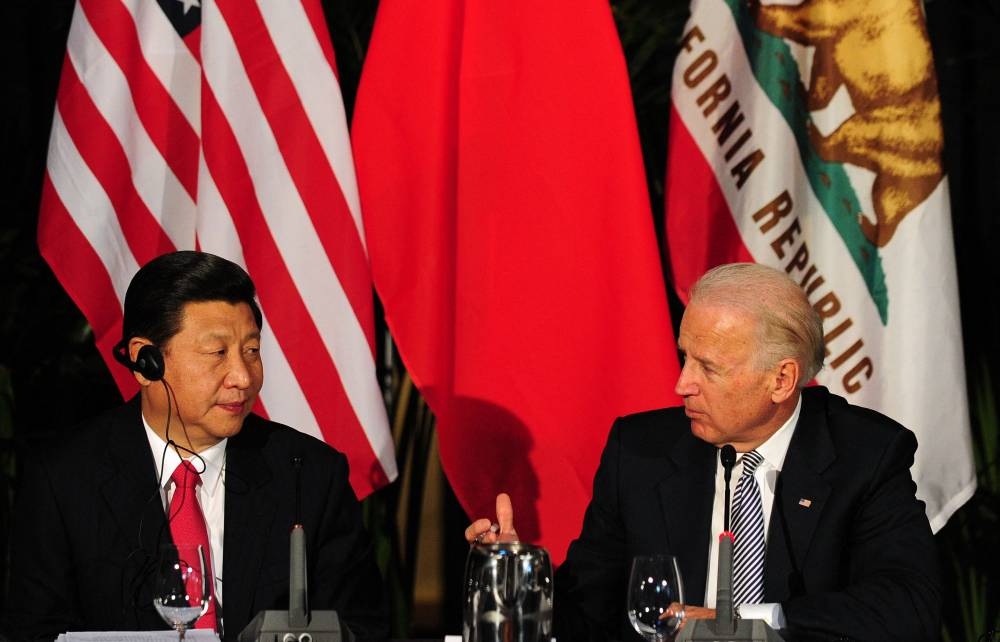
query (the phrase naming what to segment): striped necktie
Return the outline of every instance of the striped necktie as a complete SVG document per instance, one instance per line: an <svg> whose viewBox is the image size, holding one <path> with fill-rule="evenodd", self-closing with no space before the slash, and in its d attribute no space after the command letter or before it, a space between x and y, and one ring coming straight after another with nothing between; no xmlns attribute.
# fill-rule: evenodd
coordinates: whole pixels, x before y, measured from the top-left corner
<svg viewBox="0 0 1000 642"><path fill-rule="evenodd" d="M742 456L743 470L733 500L733 532L735 537L733 583L733 599L735 605L762 602L765 552L764 520L760 490L754 476L754 471L763 461L763 457L756 451L752 451Z"/></svg>

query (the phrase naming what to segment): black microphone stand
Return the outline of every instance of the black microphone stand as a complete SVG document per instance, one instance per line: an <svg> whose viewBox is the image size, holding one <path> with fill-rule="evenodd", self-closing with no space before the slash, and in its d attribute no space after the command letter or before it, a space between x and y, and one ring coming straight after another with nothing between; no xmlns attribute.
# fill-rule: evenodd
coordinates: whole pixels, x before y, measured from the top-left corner
<svg viewBox="0 0 1000 642"><path fill-rule="evenodd" d="M301 497L301 476L302 458L296 457L291 461L296 470L296 488L295 519L290 536L289 611L275 610L260 611L239 634L238 642L354 642L354 635L342 624L335 610L320 610L310 611L307 598L308 592L305 532L300 515Z"/></svg>
<svg viewBox="0 0 1000 642"><path fill-rule="evenodd" d="M726 445L721 450L720 459L724 469L725 487L724 532L720 534L719 541L716 610L715 620L695 620L687 623L677 637L676 641L715 642L781 642L782 637L762 620L749 620L736 617L732 600L733 578L733 555L734 537L730 530L730 486L732 470L736 460L736 452L734 446Z"/></svg>

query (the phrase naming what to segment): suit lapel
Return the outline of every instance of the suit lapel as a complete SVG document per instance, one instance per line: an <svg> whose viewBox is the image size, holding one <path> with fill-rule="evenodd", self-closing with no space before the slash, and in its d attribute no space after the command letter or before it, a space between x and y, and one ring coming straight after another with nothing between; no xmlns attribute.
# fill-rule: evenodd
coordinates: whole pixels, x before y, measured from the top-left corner
<svg viewBox="0 0 1000 642"><path fill-rule="evenodd" d="M157 485L156 468L142 424L137 404L128 404L128 415L117 415L110 423L108 437L108 457L103 468L101 491L120 527L124 529L135 523L137 515L154 518L158 525L164 521L163 509L156 493ZM143 542L152 543L156 539L144 537Z"/></svg>
<svg viewBox="0 0 1000 642"><path fill-rule="evenodd" d="M824 390L808 389L803 392L803 406L778 480L768 536L767 562L765 576L765 601L782 601L803 591L801 570L817 525L832 488L821 474L835 461L834 451L825 412L826 399Z"/></svg>
<svg viewBox="0 0 1000 642"><path fill-rule="evenodd" d="M224 558L223 567L224 592L223 597L224 617L230 621L247 621L253 617L254 590L256 586L278 499L274 494L271 471L261 452L261 432L254 429L259 419L252 415L247 419L241 432L229 440L226 453ZM239 631L227 632L238 636Z"/></svg>
<svg viewBox="0 0 1000 642"><path fill-rule="evenodd" d="M702 604L706 581L706 566L704 561L708 559L715 475L715 448L695 438L687 431L671 449L669 461L665 466L666 476L656 485L665 521L664 526L669 550L675 554L683 551L691 553L678 556L685 592L685 600L693 604Z"/></svg>
<svg viewBox="0 0 1000 642"><path fill-rule="evenodd" d="M160 543L169 541L169 534L160 496L157 490L156 470L148 440L143 429L139 403L136 398L112 417L107 428L107 456L102 463L99 491L115 523L124 546L123 591L122 599L125 612L135 612L137 620L149 621L156 626L162 626L162 621L152 608L152 581L155 571L156 554Z"/></svg>

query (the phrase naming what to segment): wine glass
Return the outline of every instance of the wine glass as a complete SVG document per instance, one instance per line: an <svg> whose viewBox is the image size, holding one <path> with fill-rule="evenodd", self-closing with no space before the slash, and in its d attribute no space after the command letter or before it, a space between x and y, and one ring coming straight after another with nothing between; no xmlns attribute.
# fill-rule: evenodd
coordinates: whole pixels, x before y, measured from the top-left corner
<svg viewBox="0 0 1000 642"><path fill-rule="evenodd" d="M154 591L154 606L164 621L177 631L182 642L185 638L185 633L208 609L212 600L211 583L211 571L206 562L205 552L202 546L166 544L161 548Z"/></svg>
<svg viewBox="0 0 1000 642"><path fill-rule="evenodd" d="M633 560L629 580L627 598L627 610L629 619L634 629L646 640L653 642L662 642L673 639L683 623L683 612L671 612L665 617L660 617L669 611L671 603L684 604L682 581L676 558L669 555L636 556Z"/></svg>

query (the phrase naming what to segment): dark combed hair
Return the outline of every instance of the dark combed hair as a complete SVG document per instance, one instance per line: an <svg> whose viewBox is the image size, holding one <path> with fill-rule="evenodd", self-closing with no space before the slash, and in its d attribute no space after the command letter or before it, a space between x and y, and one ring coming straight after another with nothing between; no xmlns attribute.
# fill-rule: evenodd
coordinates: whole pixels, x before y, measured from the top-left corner
<svg viewBox="0 0 1000 642"><path fill-rule="evenodd" d="M262 328L262 315L255 298L255 286L246 271L237 264L212 254L194 251L178 251L157 257L141 268L132 279L125 295L122 342L126 342L135 337L144 337L160 347L179 332L183 308L186 304L194 302L223 301L234 304L245 303L250 307L258 327Z"/></svg>

